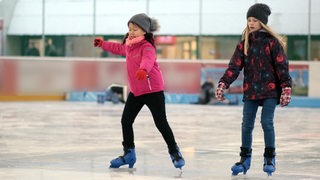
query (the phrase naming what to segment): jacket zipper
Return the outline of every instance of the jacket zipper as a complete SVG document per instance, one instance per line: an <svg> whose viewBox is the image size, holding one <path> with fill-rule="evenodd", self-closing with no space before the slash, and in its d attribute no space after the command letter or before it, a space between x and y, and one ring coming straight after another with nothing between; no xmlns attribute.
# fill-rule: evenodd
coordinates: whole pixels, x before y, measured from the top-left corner
<svg viewBox="0 0 320 180"><path fill-rule="evenodd" d="M149 75L147 75L147 79L150 92L152 89L150 81L150 79Z"/></svg>

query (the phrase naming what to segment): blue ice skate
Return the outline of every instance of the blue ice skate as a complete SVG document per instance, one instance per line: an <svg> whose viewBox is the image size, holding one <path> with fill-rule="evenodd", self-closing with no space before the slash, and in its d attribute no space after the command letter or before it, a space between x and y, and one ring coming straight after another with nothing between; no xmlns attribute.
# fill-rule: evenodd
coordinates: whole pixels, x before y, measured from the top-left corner
<svg viewBox="0 0 320 180"><path fill-rule="evenodd" d="M267 173L269 175L267 176L272 176L272 173L275 172L276 168L275 167L275 157L276 153L275 152L275 148L265 148L264 159L263 171Z"/></svg>
<svg viewBox="0 0 320 180"><path fill-rule="evenodd" d="M251 157L242 157L240 161L241 162L234 163L236 164L231 167L232 175L234 176L238 175L238 174L243 172L244 176L249 169L250 169L251 161Z"/></svg>
<svg viewBox="0 0 320 180"><path fill-rule="evenodd" d="M239 173L243 173L245 175L250 168L251 162L251 149L243 148L241 147L240 157L241 156L240 162L235 163L231 168L232 174L234 176L238 175Z"/></svg>
<svg viewBox="0 0 320 180"><path fill-rule="evenodd" d="M110 168L119 168L121 166L128 164L129 166L129 168L133 168L134 165L136 161L136 158L135 149L127 149L126 151L125 149L124 155L114 159L110 161Z"/></svg>
<svg viewBox="0 0 320 180"><path fill-rule="evenodd" d="M174 149L176 150L173 151L172 149L170 153L170 148L169 151L170 157L175 167L176 168L180 168L180 169L185 165L185 161L183 157L182 156L182 155L178 146L176 145ZM175 151L177 152L174 152Z"/></svg>
<svg viewBox="0 0 320 180"><path fill-rule="evenodd" d="M178 151L178 152L170 154L171 159L175 167L176 168L180 168L180 169L185 165L185 161L183 157L182 158L182 154Z"/></svg>
<svg viewBox="0 0 320 180"><path fill-rule="evenodd" d="M265 156L264 160L264 164L263 171L267 173L269 175L267 176L272 176L272 173L275 172L275 160L274 156L273 158L266 158Z"/></svg>

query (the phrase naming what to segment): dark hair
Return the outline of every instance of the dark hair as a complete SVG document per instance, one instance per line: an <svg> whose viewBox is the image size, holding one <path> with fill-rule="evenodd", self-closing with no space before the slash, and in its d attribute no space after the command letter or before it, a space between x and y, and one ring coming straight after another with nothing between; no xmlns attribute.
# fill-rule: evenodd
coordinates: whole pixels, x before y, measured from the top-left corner
<svg viewBox="0 0 320 180"><path fill-rule="evenodd" d="M147 40L155 49L156 47L156 46L153 33L147 33L143 36L145 36L145 40ZM125 44L126 42L126 40L129 35L129 33L126 33L126 34L123 39L122 44Z"/></svg>
<svg viewBox="0 0 320 180"><path fill-rule="evenodd" d="M126 40L129 35L129 33L126 33L122 41L122 44L125 44L126 42Z"/></svg>
<svg viewBox="0 0 320 180"><path fill-rule="evenodd" d="M151 44L155 49L156 47L156 46L153 33L147 33L144 35L146 40L150 43L151 43Z"/></svg>

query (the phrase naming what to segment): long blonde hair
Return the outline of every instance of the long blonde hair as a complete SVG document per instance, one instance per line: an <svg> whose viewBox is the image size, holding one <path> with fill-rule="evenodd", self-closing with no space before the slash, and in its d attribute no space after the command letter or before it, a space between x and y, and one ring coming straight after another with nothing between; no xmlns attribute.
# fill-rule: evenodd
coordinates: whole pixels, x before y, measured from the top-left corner
<svg viewBox="0 0 320 180"><path fill-rule="evenodd" d="M267 32L278 40L281 46L285 49L286 44L285 43L282 36L281 36L273 31L271 28L260 21L259 22L263 29L267 31ZM249 38L250 30L248 24L243 32L242 36L242 40L244 40L244 54L247 55L249 47Z"/></svg>

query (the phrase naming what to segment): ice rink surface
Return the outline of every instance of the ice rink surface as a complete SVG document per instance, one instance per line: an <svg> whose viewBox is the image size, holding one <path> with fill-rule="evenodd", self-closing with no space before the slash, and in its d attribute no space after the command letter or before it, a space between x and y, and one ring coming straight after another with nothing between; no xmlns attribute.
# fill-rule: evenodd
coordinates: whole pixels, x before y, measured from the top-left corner
<svg viewBox="0 0 320 180"><path fill-rule="evenodd" d="M121 179L157 180L172 179L195 179L200 180L215 179L219 180L230 179L270 179L262 170L264 145L262 129L260 123L260 108L257 115L253 138L253 152L251 168L246 175L231 176L230 167L239 160L240 135L242 111L242 106L212 106L167 104L167 117L179 146L186 161L186 165L182 171L175 169L170 159L163 139L154 124L149 111L145 106L138 116L134 124L137 162L132 170L126 168L114 169L108 169L110 160L122 154L122 138L120 120L124 104L98 104L94 102L0 102L0 180L98 180ZM283 108L277 107L275 119L277 155L276 157L277 169L271 179L308 180L320 179L320 109L298 108Z"/></svg>

